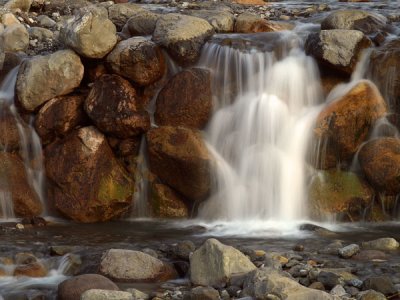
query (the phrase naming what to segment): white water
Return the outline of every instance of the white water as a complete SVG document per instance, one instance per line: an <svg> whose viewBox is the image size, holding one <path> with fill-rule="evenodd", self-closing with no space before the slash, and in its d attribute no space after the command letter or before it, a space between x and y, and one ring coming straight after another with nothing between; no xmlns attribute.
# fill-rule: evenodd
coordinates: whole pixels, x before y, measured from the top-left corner
<svg viewBox="0 0 400 300"><path fill-rule="evenodd" d="M314 121L320 109L319 103L322 97L318 70L313 60L305 55L301 49L287 49L285 58L276 60L274 53L260 52L245 53L229 47L213 44L204 50L201 64L215 71L214 77L218 78L217 82L225 81L221 92L215 94L219 109L211 120L207 136L210 151L216 159L214 192L211 197L199 210L199 216L205 219L240 222L244 221L282 223L307 219L306 183L307 179L307 166L305 158ZM233 84L236 88L237 96L232 102L231 91L226 88Z"/></svg>

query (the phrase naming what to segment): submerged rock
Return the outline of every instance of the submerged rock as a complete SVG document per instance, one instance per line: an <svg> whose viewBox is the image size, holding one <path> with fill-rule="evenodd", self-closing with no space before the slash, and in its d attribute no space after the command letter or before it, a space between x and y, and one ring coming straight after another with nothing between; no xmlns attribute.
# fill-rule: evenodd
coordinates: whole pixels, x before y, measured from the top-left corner
<svg viewBox="0 0 400 300"><path fill-rule="evenodd" d="M225 245L214 239L208 239L204 244L191 255L190 260L190 278L192 283L196 285L211 286L218 286L216 287L224 286L229 280L234 273L246 273L256 269L255 265L242 253L238 250L230 246Z"/></svg>
<svg viewBox="0 0 400 300"><path fill-rule="evenodd" d="M48 272L44 266L44 265L38 262L32 262L32 263L20 265L16 267L14 271L13 276L19 276L36 277L34 278L40 277L44 277L46 276Z"/></svg>
<svg viewBox="0 0 400 300"><path fill-rule="evenodd" d="M45 161L46 173L50 181L49 192L49 199L62 214L76 221L83 222L91 222L106 221L119 216L131 207L134 187L133 182L126 170L121 166L114 156L104 135L93 127L85 127L73 132L65 138L48 145L45 149Z"/></svg>

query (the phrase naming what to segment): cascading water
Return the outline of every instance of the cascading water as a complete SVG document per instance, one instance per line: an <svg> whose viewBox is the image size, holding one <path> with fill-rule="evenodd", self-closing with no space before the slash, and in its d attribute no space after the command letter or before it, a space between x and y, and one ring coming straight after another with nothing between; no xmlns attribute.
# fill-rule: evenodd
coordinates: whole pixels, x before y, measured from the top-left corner
<svg viewBox="0 0 400 300"><path fill-rule="evenodd" d="M307 164L305 159L313 124L320 108L318 103L322 98L318 69L313 60L305 55L300 47L293 47L300 44L298 36L283 34L284 42L293 48L285 50L280 60L275 53L258 51L244 52L240 50L214 44L206 45L200 64L216 71L215 77L226 81L233 73L235 78L229 82L225 82L223 86L236 85L237 96L231 105L230 92L225 89L220 93L215 95L219 102L216 107L221 107L215 114L208 128L207 135L210 150L216 158L215 189L210 199L200 208L199 215L203 218L230 221L267 220L292 221L307 218L306 187L306 174Z"/></svg>

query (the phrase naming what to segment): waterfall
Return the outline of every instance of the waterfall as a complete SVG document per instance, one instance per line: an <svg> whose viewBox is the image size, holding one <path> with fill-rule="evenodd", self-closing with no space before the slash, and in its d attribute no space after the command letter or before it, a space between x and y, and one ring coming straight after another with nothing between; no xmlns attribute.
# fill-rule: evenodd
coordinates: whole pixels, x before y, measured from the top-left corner
<svg viewBox="0 0 400 300"><path fill-rule="evenodd" d="M313 124L321 107L318 103L322 100L322 96L318 69L313 59L305 55L301 47L301 42L292 35L283 34L283 41L290 46L283 51L282 57L273 52L254 49L247 51L211 43L205 47L200 64L214 71L215 83L223 88L214 93L217 109L207 130L207 140L210 151L214 156L216 161L214 176L214 189L211 197L200 207L199 216L205 219L229 221L263 220L291 221L307 218L307 169L306 156ZM232 97L232 90L227 90L233 85L235 97Z"/></svg>

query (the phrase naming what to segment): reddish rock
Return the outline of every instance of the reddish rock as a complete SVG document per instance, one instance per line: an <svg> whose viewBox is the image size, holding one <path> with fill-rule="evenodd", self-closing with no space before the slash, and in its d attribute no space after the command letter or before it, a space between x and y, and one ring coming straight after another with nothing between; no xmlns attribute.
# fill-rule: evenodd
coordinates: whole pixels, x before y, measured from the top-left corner
<svg viewBox="0 0 400 300"><path fill-rule="evenodd" d="M162 182L173 188L189 200L194 201L204 200L209 194L211 181L210 174L210 168L212 161L211 157L202 139L200 132L196 130L180 127L163 126L158 128L151 129L146 136L148 144L148 149L150 166L150 170L160 178Z"/></svg>
<svg viewBox="0 0 400 300"><path fill-rule="evenodd" d="M201 129L206 125L211 115L213 103L212 101L211 82L210 71L198 68L192 68L183 71L171 78L160 92L157 99L155 117L156 123L160 125L181 126Z"/></svg>
<svg viewBox="0 0 400 300"><path fill-rule="evenodd" d="M45 149L45 161L46 173L49 179L49 199L62 214L74 220L81 222L92 222L105 221L115 218L128 211L131 205L134 186L133 182L129 175L116 159L103 134L93 127L85 127L73 132L65 138L48 145Z"/></svg>
<svg viewBox="0 0 400 300"><path fill-rule="evenodd" d="M20 136L18 128L18 121L15 115L13 114L8 106L4 104L0 104L0 149L11 152L19 149L20 145Z"/></svg>
<svg viewBox="0 0 400 300"><path fill-rule="evenodd" d="M83 95L72 95L68 96L64 96L55 98L46 103L40 110L37 115L35 121L35 128L43 144L46 144L52 141L57 137L63 137L78 126L86 123L88 119L83 109L83 102L85 98Z"/></svg>
<svg viewBox="0 0 400 300"><path fill-rule="evenodd" d="M95 82L91 90L84 103L84 108L86 112L95 124L102 132L110 134L123 139L138 135L146 131L150 128L150 119L148 113L141 108L140 100L135 90L128 81L117 75L103 75L100 79Z"/></svg>

